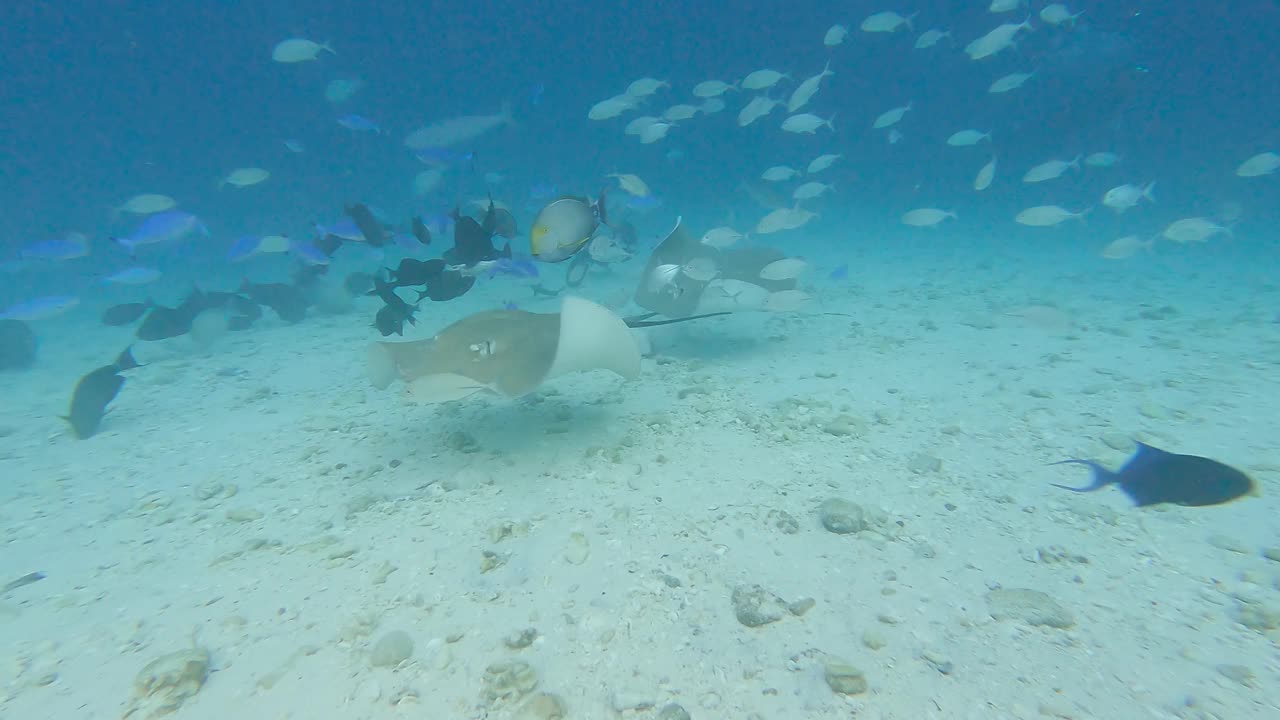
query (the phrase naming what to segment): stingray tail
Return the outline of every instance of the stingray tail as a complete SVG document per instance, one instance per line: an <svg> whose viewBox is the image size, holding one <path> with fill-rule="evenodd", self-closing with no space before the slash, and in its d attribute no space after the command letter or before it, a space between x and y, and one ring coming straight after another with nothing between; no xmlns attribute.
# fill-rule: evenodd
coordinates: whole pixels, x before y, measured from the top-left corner
<svg viewBox="0 0 1280 720"><path fill-rule="evenodd" d="M729 315L734 313L727 311L722 311L670 319L653 321L648 319L659 315L655 312L624 318L624 323L631 328L640 328L661 326L701 319Z"/></svg>
<svg viewBox="0 0 1280 720"><path fill-rule="evenodd" d="M1095 462L1090 460L1070 459L1049 464L1053 465L1070 464L1084 465L1092 471L1092 483L1085 487L1075 487L1051 483L1055 487L1076 492L1091 492L1102 488L1114 483L1118 480L1118 475Z"/></svg>

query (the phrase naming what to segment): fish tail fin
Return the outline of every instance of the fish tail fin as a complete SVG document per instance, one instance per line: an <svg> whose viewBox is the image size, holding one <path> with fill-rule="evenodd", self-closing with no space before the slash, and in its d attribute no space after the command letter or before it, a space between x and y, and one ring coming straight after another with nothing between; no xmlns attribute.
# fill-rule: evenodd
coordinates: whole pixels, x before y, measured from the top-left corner
<svg viewBox="0 0 1280 720"><path fill-rule="evenodd" d="M833 113L830 117L825 123L830 130L834 132L834 120L836 116L836 113Z"/></svg>
<svg viewBox="0 0 1280 720"><path fill-rule="evenodd" d="M607 217L606 204L608 188L604 187L600 192L595 203L595 210L601 223L608 226L609 222Z"/></svg>
<svg viewBox="0 0 1280 720"><path fill-rule="evenodd" d="M140 367L143 365L136 360L132 354L132 345L127 347L118 355L113 363L117 371L124 371Z"/></svg>
<svg viewBox="0 0 1280 720"><path fill-rule="evenodd" d="M109 240L127 253L131 259L135 258L135 252L133 247L122 238L110 235Z"/></svg>
<svg viewBox="0 0 1280 720"><path fill-rule="evenodd" d="M330 54L337 55L330 42L326 41L320 45L320 50L329 52Z"/></svg>
<svg viewBox="0 0 1280 720"><path fill-rule="evenodd" d="M508 100L503 102L500 111L500 117L504 124L515 126L517 123L513 114L513 107L511 102Z"/></svg>
<svg viewBox="0 0 1280 720"><path fill-rule="evenodd" d="M1051 483L1055 487L1081 493L1095 491L1114 483L1119 479L1117 474L1103 467L1094 461L1077 459L1069 459L1049 464L1051 465L1076 464L1088 467L1092 473L1092 480L1090 485L1083 487L1076 487Z"/></svg>

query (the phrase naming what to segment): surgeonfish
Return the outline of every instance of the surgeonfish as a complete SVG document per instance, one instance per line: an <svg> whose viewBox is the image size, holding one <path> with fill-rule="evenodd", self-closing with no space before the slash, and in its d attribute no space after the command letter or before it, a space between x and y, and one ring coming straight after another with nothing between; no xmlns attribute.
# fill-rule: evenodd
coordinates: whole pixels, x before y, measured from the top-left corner
<svg viewBox="0 0 1280 720"><path fill-rule="evenodd" d="M594 202L582 197L562 197L552 201L541 209L536 217L530 230L530 244L533 257L540 262L555 263L568 259L585 247L600 224L608 222L605 212L605 191Z"/></svg>

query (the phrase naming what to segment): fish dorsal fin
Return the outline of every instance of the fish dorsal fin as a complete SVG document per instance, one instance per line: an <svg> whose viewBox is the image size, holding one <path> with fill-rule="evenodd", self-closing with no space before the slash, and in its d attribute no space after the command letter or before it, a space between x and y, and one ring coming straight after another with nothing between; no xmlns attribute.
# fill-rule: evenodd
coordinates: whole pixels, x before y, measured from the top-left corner
<svg viewBox="0 0 1280 720"><path fill-rule="evenodd" d="M1140 441L1135 441L1136 449L1134 453L1117 474L1123 475L1152 465L1173 454Z"/></svg>

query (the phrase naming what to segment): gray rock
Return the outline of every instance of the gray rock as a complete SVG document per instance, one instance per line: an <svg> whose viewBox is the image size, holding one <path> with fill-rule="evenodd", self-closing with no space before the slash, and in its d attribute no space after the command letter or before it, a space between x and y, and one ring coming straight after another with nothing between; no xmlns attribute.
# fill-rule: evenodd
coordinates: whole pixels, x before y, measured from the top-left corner
<svg viewBox="0 0 1280 720"><path fill-rule="evenodd" d="M527 628L511 633L502 640L505 646L511 649L521 649L529 647L537 638L538 634L535 628Z"/></svg>
<svg viewBox="0 0 1280 720"><path fill-rule="evenodd" d="M384 634L373 646L370 656L370 662L373 667L395 667L412 656L414 648L413 639L404 631L395 630Z"/></svg>
<svg viewBox="0 0 1280 720"><path fill-rule="evenodd" d="M1061 629L1071 628L1074 624L1073 615L1049 595L1037 590L1013 588L1009 589L1000 588L990 591L986 597L990 615L997 620L1011 620L1020 621L1033 626L1043 626Z"/></svg>
<svg viewBox="0 0 1280 720"><path fill-rule="evenodd" d="M690 714L680 705L675 703L671 703L663 707L656 716L656 720L691 720Z"/></svg>
<svg viewBox="0 0 1280 720"><path fill-rule="evenodd" d="M537 672L526 662L514 660L494 663L486 667L482 681L483 685L482 699L487 707L494 709L508 707L526 697L536 689L539 681Z"/></svg>
<svg viewBox="0 0 1280 720"><path fill-rule="evenodd" d="M921 474L939 472L942 466L942 460L936 457L925 453L917 453L910 458L907 466L909 471L916 474Z"/></svg>
<svg viewBox="0 0 1280 720"><path fill-rule="evenodd" d="M865 693L868 689L868 684L862 671L841 661L829 661L824 666L824 678L829 687L838 694L853 695Z"/></svg>
<svg viewBox="0 0 1280 720"><path fill-rule="evenodd" d="M767 520L777 529L785 534L796 534L799 530L799 523L794 516L784 510L775 509L769 511L767 515Z"/></svg>
<svg viewBox="0 0 1280 720"><path fill-rule="evenodd" d="M567 709L562 698L552 693L539 692L533 695L521 705L516 715L516 720L563 720L567 714Z"/></svg>
<svg viewBox="0 0 1280 720"><path fill-rule="evenodd" d="M857 504L838 498L832 498L823 502L818 509L819 518L824 528L831 532L839 534L848 534L861 532L867 528L867 524L864 510Z"/></svg>
<svg viewBox="0 0 1280 720"><path fill-rule="evenodd" d="M743 585L733 589L732 602L735 614L740 623L748 627L757 627L780 620L789 611L785 602L759 585Z"/></svg>

